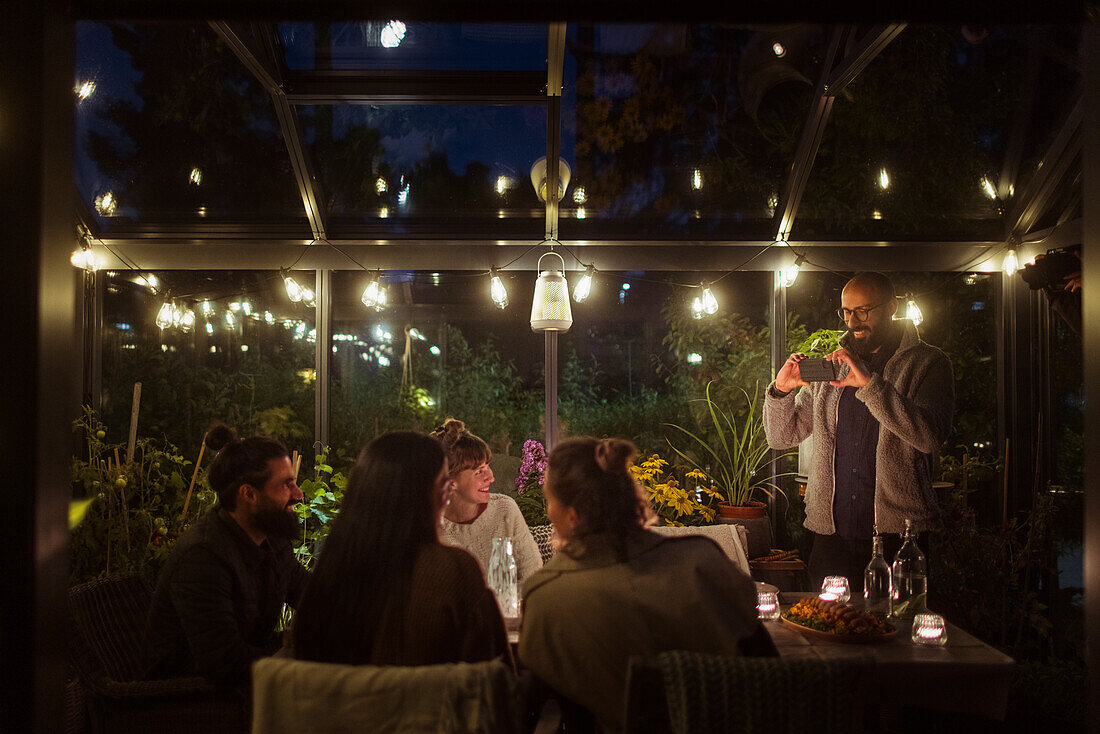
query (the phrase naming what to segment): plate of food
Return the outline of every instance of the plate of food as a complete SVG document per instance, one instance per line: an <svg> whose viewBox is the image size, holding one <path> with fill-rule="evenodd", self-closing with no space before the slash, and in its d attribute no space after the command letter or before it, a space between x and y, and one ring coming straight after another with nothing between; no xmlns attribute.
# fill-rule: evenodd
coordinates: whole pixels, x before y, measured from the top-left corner
<svg viewBox="0 0 1100 734"><path fill-rule="evenodd" d="M871 614L859 611L843 603L814 597L801 600L786 611L781 618L782 623L810 638L838 642L857 644L872 644L887 641L897 636L898 630Z"/></svg>

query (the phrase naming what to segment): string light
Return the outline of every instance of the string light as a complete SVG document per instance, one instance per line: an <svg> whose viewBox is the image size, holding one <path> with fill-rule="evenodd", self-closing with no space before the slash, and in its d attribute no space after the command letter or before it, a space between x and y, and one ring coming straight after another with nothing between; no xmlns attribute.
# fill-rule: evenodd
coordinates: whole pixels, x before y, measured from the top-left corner
<svg viewBox="0 0 1100 734"><path fill-rule="evenodd" d="M189 179L189 183L197 186L201 185L203 176L202 175L202 171L197 167L193 167L190 173Z"/></svg>
<svg viewBox="0 0 1100 734"><path fill-rule="evenodd" d="M205 327L205 329L208 335L212 335L214 332L214 327L212 323L208 322L206 322Z"/></svg>
<svg viewBox="0 0 1100 734"><path fill-rule="evenodd" d="M502 195L506 192L509 187L509 181L507 177L502 175L498 177L496 183L496 190L498 195Z"/></svg>
<svg viewBox="0 0 1100 734"><path fill-rule="evenodd" d="M376 193L381 195L387 192L388 186L386 180L382 177L378 177L375 183Z"/></svg>
<svg viewBox="0 0 1100 734"><path fill-rule="evenodd" d="M315 300L315 295L313 291L307 287L302 287L302 303L309 308L315 308L316 305Z"/></svg>
<svg viewBox="0 0 1100 734"><path fill-rule="evenodd" d="M1009 249L1003 261L1003 271L1010 277L1014 275L1020 267L1015 249Z"/></svg>
<svg viewBox="0 0 1100 734"><path fill-rule="evenodd" d="M165 301L159 310L155 320L156 326L162 331L173 325L173 312L172 305L167 301Z"/></svg>
<svg viewBox="0 0 1100 734"><path fill-rule="evenodd" d="M772 48L773 52L777 58L781 58L785 56L786 50L782 43L778 42L774 42Z"/></svg>
<svg viewBox="0 0 1100 734"><path fill-rule="evenodd" d="M179 323L178 325L181 330L186 333L190 332L194 327L196 319L194 311L190 307L181 312Z"/></svg>
<svg viewBox="0 0 1100 734"><path fill-rule="evenodd" d="M574 189L573 198L574 203L579 204L584 204L587 198L585 189L583 186L579 186Z"/></svg>
<svg viewBox="0 0 1100 734"><path fill-rule="evenodd" d="M796 280L800 271L800 267L805 261L804 256L799 255L793 264L781 269L780 274L781 282L784 288L788 288L792 286Z"/></svg>
<svg viewBox="0 0 1100 734"><path fill-rule="evenodd" d="M889 188L890 184L890 178L886 169L884 167L880 169L879 176L879 185L881 189L885 190Z"/></svg>
<svg viewBox="0 0 1100 734"><path fill-rule="evenodd" d="M697 190L701 189L703 185L703 181L702 172L698 169L694 169L692 176L692 185L693 189Z"/></svg>
<svg viewBox="0 0 1100 734"><path fill-rule="evenodd" d="M991 200L995 200L997 196L995 188L989 178L984 175L981 179L981 185L982 189Z"/></svg>
<svg viewBox="0 0 1100 734"><path fill-rule="evenodd" d="M508 298L507 291L499 275L499 269L495 267L491 268L490 295L493 302L502 310L506 308L508 304Z"/></svg>
<svg viewBox="0 0 1100 734"><path fill-rule="evenodd" d="M707 283L702 283L700 286L702 293L692 301L691 310L693 318L698 319L702 319L704 315L712 315L718 311L718 302Z"/></svg>
<svg viewBox="0 0 1100 734"><path fill-rule="evenodd" d="M573 300L580 303L586 300L590 294L595 273L595 267L591 265L587 265L584 273L579 280L573 290Z"/></svg>
<svg viewBox="0 0 1100 734"><path fill-rule="evenodd" d="M240 304L241 311L247 316L252 316L252 306L248 300L242 300Z"/></svg>
<svg viewBox="0 0 1100 734"><path fill-rule="evenodd" d="M227 310L225 313L225 320L227 327L232 328L236 327L236 322L232 310ZM236 305L235 303L230 305Z"/></svg>
<svg viewBox="0 0 1100 734"><path fill-rule="evenodd" d="M86 81L79 84L74 87L74 91L80 100L83 101L90 97L94 93L96 86L95 81Z"/></svg>
<svg viewBox="0 0 1100 734"><path fill-rule="evenodd" d="M384 286L381 282L380 273L368 283L361 296L361 300L366 307L377 311L381 311L386 307L387 297Z"/></svg>
<svg viewBox="0 0 1100 734"><path fill-rule="evenodd" d="M406 26L401 20L391 20L384 26L380 32L379 39L381 45L386 48L397 48L402 42L406 33Z"/></svg>
<svg viewBox="0 0 1100 734"><path fill-rule="evenodd" d="M215 311L212 303L208 300L202 300L200 307L203 316L208 318L214 315Z"/></svg>
<svg viewBox="0 0 1100 734"><path fill-rule="evenodd" d="M101 215L108 216L113 216L117 208L117 202L112 192L107 192L95 198L94 204L96 209Z"/></svg>
<svg viewBox="0 0 1100 734"><path fill-rule="evenodd" d="M918 305L913 298L908 298L906 304L905 318L911 321L915 326L919 326L924 321L922 312Z"/></svg>
<svg viewBox="0 0 1100 734"><path fill-rule="evenodd" d="M287 294L290 300L295 303L301 302L303 298L303 288L297 282L287 271L283 271L282 275Z"/></svg>
<svg viewBox="0 0 1100 734"><path fill-rule="evenodd" d="M93 251L85 247L74 251L70 258L71 264L88 272L95 272L99 266L99 262Z"/></svg>

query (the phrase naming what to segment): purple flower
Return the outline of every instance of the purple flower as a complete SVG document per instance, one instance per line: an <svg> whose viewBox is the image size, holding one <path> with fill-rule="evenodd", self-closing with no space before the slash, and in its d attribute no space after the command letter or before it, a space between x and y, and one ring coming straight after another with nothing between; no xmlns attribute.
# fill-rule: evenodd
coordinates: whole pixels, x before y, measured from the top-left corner
<svg viewBox="0 0 1100 734"><path fill-rule="evenodd" d="M521 468L516 479L517 492L521 493L534 486L543 486L547 462L547 457L544 446L537 440L529 439L523 445Z"/></svg>

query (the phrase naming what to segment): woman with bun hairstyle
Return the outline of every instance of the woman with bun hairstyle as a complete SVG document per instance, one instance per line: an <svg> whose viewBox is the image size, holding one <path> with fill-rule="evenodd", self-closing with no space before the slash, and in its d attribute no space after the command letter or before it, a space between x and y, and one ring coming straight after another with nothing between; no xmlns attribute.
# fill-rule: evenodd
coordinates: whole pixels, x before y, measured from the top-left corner
<svg viewBox="0 0 1100 734"><path fill-rule="evenodd" d="M489 465L492 454L486 442L466 429L462 420L448 419L430 434L442 444L448 460L450 498L444 512L440 533L442 543L465 549L479 561L484 575L488 573L493 537L511 537L520 585L542 566L542 562L538 547L516 502L506 495L489 492L495 477Z"/></svg>
<svg viewBox="0 0 1100 734"><path fill-rule="evenodd" d="M488 589L475 560L462 550L440 544L436 534L449 483L446 459L439 443L420 433L393 432L373 440L362 451L349 476L342 507L319 556L294 619L292 634L296 658L331 663L409 666L482 661L509 654L504 626L493 593Z"/></svg>
<svg viewBox="0 0 1100 734"><path fill-rule="evenodd" d="M519 655L523 664L570 701L590 711L606 731L622 729L627 664L630 657L672 650L687 650L736 656L739 639L750 636L757 629L755 586L708 537L666 537L643 528L650 509L628 469L637 449L629 442L619 439L576 438L564 441L550 452L544 490L550 519L562 544L560 552L529 580L524 589Z"/></svg>

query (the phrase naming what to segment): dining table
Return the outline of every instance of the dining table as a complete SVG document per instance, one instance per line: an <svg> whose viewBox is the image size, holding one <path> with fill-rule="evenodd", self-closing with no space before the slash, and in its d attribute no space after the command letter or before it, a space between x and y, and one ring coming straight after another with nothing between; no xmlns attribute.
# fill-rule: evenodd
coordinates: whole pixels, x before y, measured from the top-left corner
<svg viewBox="0 0 1100 734"><path fill-rule="evenodd" d="M946 644L939 646L918 645L911 640L911 621L891 621L899 633L890 639L872 644L857 644L822 639L823 635L807 635L779 620L762 623L781 656L826 659L857 658L867 665L867 696L878 706L882 724L897 724L906 709L952 712L992 720L1004 720L1014 663L1013 659L951 623L946 622L947 636ZM812 592L780 592L779 599L783 612L801 598L816 595Z"/></svg>

